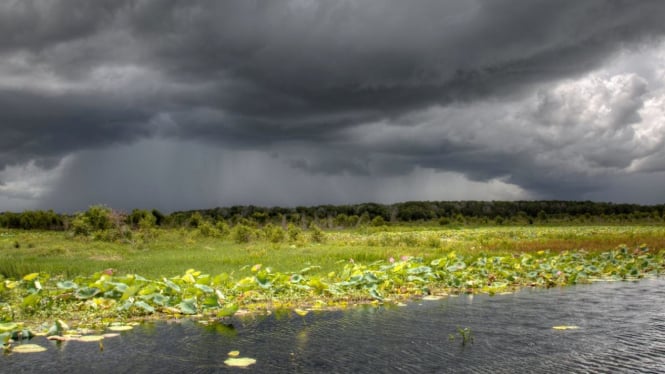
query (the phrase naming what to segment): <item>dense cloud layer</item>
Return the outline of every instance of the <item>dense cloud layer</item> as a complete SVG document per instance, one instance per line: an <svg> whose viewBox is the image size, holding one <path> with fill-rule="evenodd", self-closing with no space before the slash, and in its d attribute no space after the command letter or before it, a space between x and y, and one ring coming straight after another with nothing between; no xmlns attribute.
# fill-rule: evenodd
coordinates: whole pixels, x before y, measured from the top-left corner
<svg viewBox="0 0 665 374"><path fill-rule="evenodd" d="M665 22L664 1L395 1L384 0L278 1L18 1L0 3L0 207L57 205L66 210L105 200L120 205L138 204L157 189L172 201L181 191L173 186L184 177L197 178L213 173L214 179L237 180L237 185L225 181L184 205L199 206L252 201L242 184L270 170L282 170L271 179L286 185L294 179L320 193L285 199L261 189L252 190L265 205L360 200L353 191L370 190L382 200L466 197L444 192L406 194L386 185L425 174L463 182L472 188L487 183L488 198L584 198L609 196L621 201L637 201L637 196L604 193L616 180L661 181L665 167ZM249 157L242 174L213 165L222 155L202 150L208 159L181 157L205 165L175 164L167 159L174 148L195 152L191 144L206 144L206 148L223 150L224 157ZM118 187L141 179L145 168L164 170L151 176L159 182L147 191L124 191ZM144 159L125 162L126 173L119 173L113 161L125 152ZM53 197L65 195L74 185L81 189L66 205ZM136 145L161 143L170 145L147 152ZM330 198L334 180L343 196ZM646 202L662 201L663 196L653 191ZM171 209L182 204L162 202L160 208ZM108 192L93 181L106 180ZM98 160L93 168L85 158ZM471 191L467 197L484 198Z"/></svg>

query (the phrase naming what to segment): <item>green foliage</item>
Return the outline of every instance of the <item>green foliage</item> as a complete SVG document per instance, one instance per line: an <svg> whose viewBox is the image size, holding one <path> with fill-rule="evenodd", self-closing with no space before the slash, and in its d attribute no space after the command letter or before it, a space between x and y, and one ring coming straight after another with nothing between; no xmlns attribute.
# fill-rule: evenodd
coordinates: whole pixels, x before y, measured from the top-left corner
<svg viewBox="0 0 665 374"><path fill-rule="evenodd" d="M211 223L207 221L203 220L204 221L199 222L197 227L197 232L201 235L205 237L209 237L218 238L222 237L222 233Z"/></svg>
<svg viewBox="0 0 665 374"><path fill-rule="evenodd" d="M280 243L284 241L286 237L286 233L281 227L275 226L271 224L267 224L263 229L264 236L269 242L274 243Z"/></svg>
<svg viewBox="0 0 665 374"><path fill-rule="evenodd" d="M244 224L236 224L231 231L230 235L232 240L236 243L248 243L253 239L254 235L254 230L250 227Z"/></svg>
<svg viewBox="0 0 665 374"><path fill-rule="evenodd" d="M230 228L228 224L223 220L219 220L215 225L216 228L219 233L220 237L227 237L230 233Z"/></svg>
<svg viewBox="0 0 665 374"><path fill-rule="evenodd" d="M316 225L311 225L310 228L310 237L311 241L317 243L321 243L325 241L325 235L321 228Z"/></svg>
<svg viewBox="0 0 665 374"><path fill-rule="evenodd" d="M385 219L381 216L377 216L373 218L371 222L371 226L378 227L386 225L386 223Z"/></svg>
<svg viewBox="0 0 665 374"><path fill-rule="evenodd" d="M109 208L102 205L96 205L90 207L87 211L77 214L70 224L70 232L75 236L91 237L95 240L107 241L111 242L120 240L131 241L133 234L131 230L125 223L129 219L116 212L114 212Z"/></svg>
<svg viewBox="0 0 665 374"><path fill-rule="evenodd" d="M300 241L302 237L302 230L297 226L291 223L289 223L287 227L287 233L289 241L289 242L294 243Z"/></svg>
<svg viewBox="0 0 665 374"><path fill-rule="evenodd" d="M194 212L191 216L188 223L190 227L194 228L198 228L201 223L204 222L204 218L202 216L199 212Z"/></svg>
<svg viewBox="0 0 665 374"><path fill-rule="evenodd" d="M468 343L473 343L474 339L470 328L466 327L465 328L457 327L457 331L459 335L461 338L461 342L462 346L464 346ZM449 334L449 338L450 340L454 340L455 339L455 335L453 334Z"/></svg>

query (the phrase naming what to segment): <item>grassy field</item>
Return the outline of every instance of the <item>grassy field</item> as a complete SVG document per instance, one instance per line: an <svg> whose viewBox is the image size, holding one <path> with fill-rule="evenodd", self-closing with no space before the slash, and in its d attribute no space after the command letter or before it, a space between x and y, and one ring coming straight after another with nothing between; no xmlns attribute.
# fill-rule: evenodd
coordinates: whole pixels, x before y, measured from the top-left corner
<svg viewBox="0 0 665 374"><path fill-rule="evenodd" d="M306 232L298 241L276 243L260 240L239 244L227 239L205 237L194 230L157 230L155 238L147 242L137 243L109 242L80 238L73 238L66 232L9 230L0 232L0 274L7 278L19 278L32 272L43 272L68 278L90 274L108 268L114 268L117 274L139 274L150 278L175 276L191 268L214 274L225 272L239 277L250 274L250 266L259 263L282 272L294 271L309 266L320 266L313 272L321 274L339 270L351 260L366 263L405 256L421 257L427 260L443 257L452 251L469 256L480 254L498 255L545 250L556 252L568 250L582 250L593 252L611 250L622 244L632 248L644 245L654 250L665 249L665 225L652 226L504 226L467 228L444 228L433 226L388 226L339 231L326 231L320 244L309 239Z"/></svg>

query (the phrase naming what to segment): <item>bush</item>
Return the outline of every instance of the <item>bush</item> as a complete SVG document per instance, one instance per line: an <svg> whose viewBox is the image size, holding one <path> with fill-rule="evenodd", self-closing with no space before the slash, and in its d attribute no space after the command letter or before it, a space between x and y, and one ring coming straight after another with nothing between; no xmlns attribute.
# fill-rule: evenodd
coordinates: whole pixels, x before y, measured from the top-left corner
<svg viewBox="0 0 665 374"><path fill-rule="evenodd" d="M298 227L291 223L289 223L287 229L288 238L290 242L297 242L301 239L302 235L302 230Z"/></svg>
<svg viewBox="0 0 665 374"><path fill-rule="evenodd" d="M267 224L263 229L265 238L270 242L275 243L279 243L284 241L286 234L284 230L280 227L273 226L272 224Z"/></svg>
<svg viewBox="0 0 665 374"><path fill-rule="evenodd" d="M242 224L237 224L239 225L234 226L231 232L231 238L234 242L239 243L247 243L251 241L254 233L252 228L246 225Z"/></svg>
<svg viewBox="0 0 665 374"><path fill-rule="evenodd" d="M439 225L444 226L450 225L451 224L451 220L447 217L440 217L438 221Z"/></svg>
<svg viewBox="0 0 665 374"><path fill-rule="evenodd" d="M129 227L125 223L128 219L121 214L114 212L109 208L102 205L96 205L90 207L87 211L77 214L70 224L70 230L74 236L91 236L96 240L111 241L122 240L131 240L132 233Z"/></svg>
<svg viewBox="0 0 665 374"><path fill-rule="evenodd" d="M310 230L310 237L311 241L316 243L320 243L325 241L325 235L321 228L316 225L311 225Z"/></svg>
<svg viewBox="0 0 665 374"><path fill-rule="evenodd" d="M207 221L200 221L198 224L198 228L197 230L200 235L207 237L220 237L222 236L218 229L209 222Z"/></svg>
<svg viewBox="0 0 665 374"><path fill-rule="evenodd" d="M377 227L386 225L386 222L382 216L376 216L373 220L372 218L371 224L372 226Z"/></svg>
<svg viewBox="0 0 665 374"><path fill-rule="evenodd" d="M228 224L223 220L219 220L215 225L216 229L218 230L221 237L225 237L230 234L230 228Z"/></svg>

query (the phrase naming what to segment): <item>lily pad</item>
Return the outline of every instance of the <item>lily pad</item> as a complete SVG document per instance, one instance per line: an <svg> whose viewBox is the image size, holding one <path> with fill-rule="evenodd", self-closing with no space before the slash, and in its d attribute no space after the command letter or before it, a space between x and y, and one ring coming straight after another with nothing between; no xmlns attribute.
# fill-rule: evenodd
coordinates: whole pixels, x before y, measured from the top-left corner
<svg viewBox="0 0 665 374"><path fill-rule="evenodd" d="M47 349L43 347L36 344L21 344L23 345L19 345L12 348L12 352L19 353L34 353L43 352L47 350Z"/></svg>
<svg viewBox="0 0 665 374"><path fill-rule="evenodd" d="M16 323L10 322L8 323L0 323L0 332L9 332L18 328L20 326Z"/></svg>
<svg viewBox="0 0 665 374"><path fill-rule="evenodd" d="M82 342L96 342L100 341L104 339L104 336L102 335L85 335L80 337L72 339L70 340L74 340Z"/></svg>
<svg viewBox="0 0 665 374"><path fill-rule="evenodd" d="M578 326L570 325L561 325L559 326L553 326L552 328L556 330L568 330L579 329L579 327Z"/></svg>
<svg viewBox="0 0 665 374"><path fill-rule="evenodd" d="M132 326L126 325L117 325L113 326L109 326L107 329L111 331L115 331L115 332L132 330L133 328Z"/></svg>
<svg viewBox="0 0 665 374"><path fill-rule="evenodd" d="M245 358L229 358L224 361L225 364L229 366L236 367L246 367L252 365L256 363L256 359L243 357Z"/></svg>
<svg viewBox="0 0 665 374"><path fill-rule="evenodd" d="M293 310L295 313L302 317L306 316L309 312L309 311L297 308Z"/></svg>

